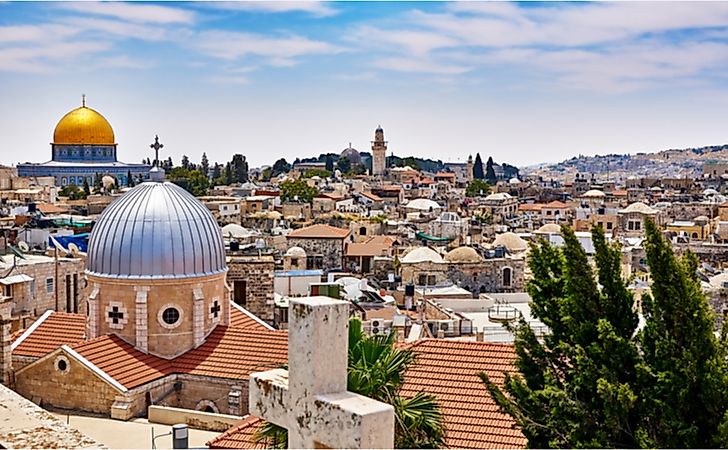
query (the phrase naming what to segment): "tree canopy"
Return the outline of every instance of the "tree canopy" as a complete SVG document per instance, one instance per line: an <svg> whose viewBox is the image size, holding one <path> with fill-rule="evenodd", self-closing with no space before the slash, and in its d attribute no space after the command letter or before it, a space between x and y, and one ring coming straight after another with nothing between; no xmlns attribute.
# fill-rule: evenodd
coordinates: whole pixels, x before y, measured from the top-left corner
<svg viewBox="0 0 728 450"><path fill-rule="evenodd" d="M532 299L532 314L548 327L549 332L540 339L523 319L511 328L515 335L517 375L507 375L502 390L484 374L480 374L500 408L514 418L528 440L529 447L582 447L605 448L667 447L674 448L712 447L725 445L725 420L728 385L724 349L712 333L713 319L697 278L695 258L690 254L678 259L653 222L648 222L645 249L652 279L651 293L641 298L644 327L638 331L638 314L633 296L621 274L621 252L619 246L608 244L601 227L593 227L592 234L595 251L593 269L582 246L568 227L562 227L563 247L557 248L545 242L532 246L530 265L534 277L527 287Z"/></svg>
<svg viewBox="0 0 728 450"><path fill-rule="evenodd" d="M476 179L480 180L484 179L483 165L482 160L479 153L477 153L476 156L473 167L473 178Z"/></svg>
<svg viewBox="0 0 728 450"><path fill-rule="evenodd" d="M466 188L466 197L472 197L487 196L490 191L490 185L483 180L479 179L472 179L468 184Z"/></svg>
<svg viewBox="0 0 728 450"><path fill-rule="evenodd" d="M287 202L311 203L313 199L318 193L317 189L309 185L303 180L288 180L280 184L280 196L282 201Z"/></svg>

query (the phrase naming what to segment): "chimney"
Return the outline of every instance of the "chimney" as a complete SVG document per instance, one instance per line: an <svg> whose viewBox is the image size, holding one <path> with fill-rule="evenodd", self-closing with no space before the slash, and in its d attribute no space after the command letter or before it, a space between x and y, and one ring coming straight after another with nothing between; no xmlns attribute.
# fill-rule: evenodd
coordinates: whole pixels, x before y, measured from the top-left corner
<svg viewBox="0 0 728 450"><path fill-rule="evenodd" d="M11 353L11 311L12 303L10 297L0 297L0 383L9 386L11 379L11 364L12 360Z"/></svg>
<svg viewBox="0 0 728 450"><path fill-rule="evenodd" d="M479 342L484 342L484 331L480 330L477 330L476 333L476 341Z"/></svg>

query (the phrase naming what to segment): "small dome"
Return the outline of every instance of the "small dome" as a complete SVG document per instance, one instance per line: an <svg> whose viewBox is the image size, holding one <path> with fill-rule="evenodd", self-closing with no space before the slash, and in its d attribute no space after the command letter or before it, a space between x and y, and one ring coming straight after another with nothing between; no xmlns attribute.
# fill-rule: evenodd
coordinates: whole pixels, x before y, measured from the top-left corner
<svg viewBox="0 0 728 450"><path fill-rule="evenodd" d="M493 243L493 247L503 246L507 248L509 252L514 253L520 252L524 251L528 249L528 243L518 235L512 232L508 232L501 234L497 235Z"/></svg>
<svg viewBox="0 0 728 450"><path fill-rule="evenodd" d="M97 145L112 145L116 142L113 130L109 122L101 114L94 110L85 106L82 106L71 111L62 117L54 129L53 144L59 144L82 145L84 144Z"/></svg>
<svg viewBox="0 0 728 450"><path fill-rule="evenodd" d="M644 203L640 202L634 202L624 209L619 212L624 213L633 213L650 214L654 214L658 212L658 211L648 206Z"/></svg>
<svg viewBox="0 0 728 450"><path fill-rule="evenodd" d="M405 208L417 210L422 211L433 211L437 210L442 209L440 205L434 201L427 199L420 198L412 200L405 205Z"/></svg>
<svg viewBox="0 0 728 450"><path fill-rule="evenodd" d="M177 185L170 183L145 182L135 187L123 195L106 208L92 230L88 247L87 274L101 277L131 279L166 279L199 277L221 273L227 270L222 232L209 210L189 193Z"/></svg>
<svg viewBox="0 0 728 450"><path fill-rule="evenodd" d="M539 228L536 232L536 233L543 234L560 234L561 232L561 227L558 225L554 223L547 223L549 224L545 224Z"/></svg>
<svg viewBox="0 0 728 450"><path fill-rule="evenodd" d="M582 195L582 197L589 198L602 198L606 196L606 194L602 191L596 189L592 189L587 191Z"/></svg>
<svg viewBox="0 0 728 450"><path fill-rule="evenodd" d="M509 180L509 184L513 185L520 184L521 181L516 177L513 177Z"/></svg>
<svg viewBox="0 0 728 450"><path fill-rule="evenodd" d="M352 148L351 145L342 151L340 158L346 157L350 161L352 165L357 164L362 164L362 159L359 151L353 148Z"/></svg>
<svg viewBox="0 0 728 450"><path fill-rule="evenodd" d="M444 256L444 260L451 263L478 263L483 261L483 259L477 252L473 247L462 246L452 250Z"/></svg>
<svg viewBox="0 0 728 450"><path fill-rule="evenodd" d="M288 257L297 258L305 258L308 256L303 248L296 246L292 246L294 247L289 248L285 254L284 256Z"/></svg>
<svg viewBox="0 0 728 450"><path fill-rule="evenodd" d="M417 247L409 252L401 259L401 263L409 264L425 262L442 263L443 261L441 255L436 252L432 249L428 247Z"/></svg>
<svg viewBox="0 0 728 450"><path fill-rule="evenodd" d="M513 197L509 194L504 192L499 192L501 193L495 193L491 194L486 197L485 198L486 201L501 201L510 199Z"/></svg>

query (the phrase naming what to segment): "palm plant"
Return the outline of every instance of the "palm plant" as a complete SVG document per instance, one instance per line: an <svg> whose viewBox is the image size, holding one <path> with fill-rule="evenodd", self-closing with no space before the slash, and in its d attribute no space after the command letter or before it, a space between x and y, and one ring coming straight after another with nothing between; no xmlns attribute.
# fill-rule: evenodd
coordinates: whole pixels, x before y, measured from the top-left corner
<svg viewBox="0 0 728 450"><path fill-rule="evenodd" d="M395 412L395 448L439 448L445 445L445 433L444 420L435 395L421 392L410 398L400 397L399 392L404 382L404 374L408 366L414 362L416 355L412 351L395 347L395 338L394 334L368 336L363 332L360 320L354 318L349 321L349 338L347 390L393 405ZM255 440L271 448L287 448L287 429L265 421L255 433Z"/></svg>

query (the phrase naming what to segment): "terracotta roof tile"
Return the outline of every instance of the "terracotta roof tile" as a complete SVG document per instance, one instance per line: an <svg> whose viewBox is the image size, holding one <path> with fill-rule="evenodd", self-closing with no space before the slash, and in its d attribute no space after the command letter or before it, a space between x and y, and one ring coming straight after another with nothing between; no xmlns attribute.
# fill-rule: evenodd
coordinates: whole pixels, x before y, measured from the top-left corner
<svg viewBox="0 0 728 450"><path fill-rule="evenodd" d="M428 392L437 396L446 420L447 433L446 437L448 447L465 448L504 448L525 447L526 441L520 430L514 428L515 424L512 418L500 412L478 375L481 371L485 372L497 383L503 382L503 372L513 372L515 356L513 347L509 345L475 342L428 339L416 342L408 347L418 354L415 363L410 366L406 374L401 394L407 396L422 392Z"/></svg>
<svg viewBox="0 0 728 450"><path fill-rule="evenodd" d="M254 433L263 421L263 420L257 417L248 415L232 427L217 437L206 443L209 448L218 449L263 449L269 447L262 443L255 443L253 439Z"/></svg>
<svg viewBox="0 0 728 450"><path fill-rule="evenodd" d="M345 238L349 235L350 231L346 229L339 228L323 224L317 224L295 230L290 232L287 236L293 238L306 238L329 239L341 239Z"/></svg>
<svg viewBox="0 0 728 450"><path fill-rule="evenodd" d="M12 351L13 355L32 357L41 357L64 345L71 345L85 340L86 326L86 317L82 314L78 314L58 312L52 312L43 321L43 317L39 318L37 322L42 320L33 331L24 338ZM14 335L14 342L21 338L25 330Z"/></svg>
<svg viewBox="0 0 728 450"><path fill-rule="evenodd" d="M258 319L251 313L242 307L231 301L230 316L230 326L233 327L242 329L265 330L270 330L272 327L264 325L262 319Z"/></svg>
<svg viewBox="0 0 728 450"><path fill-rule="evenodd" d="M112 378L128 389L136 387L173 373L170 361L136 350L133 346L115 335L105 335L97 338L85 341L71 346L71 348Z"/></svg>

